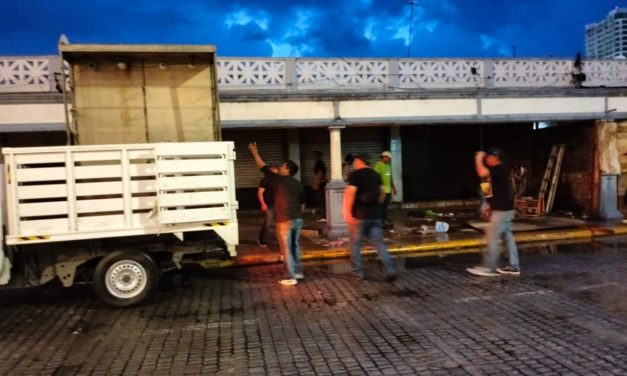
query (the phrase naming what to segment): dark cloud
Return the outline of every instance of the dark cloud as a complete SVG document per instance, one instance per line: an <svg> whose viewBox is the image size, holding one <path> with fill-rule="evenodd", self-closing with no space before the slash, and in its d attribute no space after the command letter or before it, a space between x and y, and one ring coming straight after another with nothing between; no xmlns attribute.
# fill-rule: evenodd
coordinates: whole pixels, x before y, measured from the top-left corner
<svg viewBox="0 0 627 376"><path fill-rule="evenodd" d="M277 0L225 2L216 0L189 0L184 2L163 0L96 0L92 1L74 0L39 2L24 0L4 4L0 17L0 55L31 55L56 54L59 35L64 32L72 43L164 43L215 44L222 56L266 56L287 51L291 56L332 57L403 57L409 48L404 44L409 28L410 3L406 0L307 0L291 1ZM497 57L511 54L515 48L518 56L541 57L555 56L566 57L583 50L585 24L602 20L614 6L627 6L627 0L581 0L521 0L418 0L414 6L413 40L411 46L412 56L429 57Z"/></svg>

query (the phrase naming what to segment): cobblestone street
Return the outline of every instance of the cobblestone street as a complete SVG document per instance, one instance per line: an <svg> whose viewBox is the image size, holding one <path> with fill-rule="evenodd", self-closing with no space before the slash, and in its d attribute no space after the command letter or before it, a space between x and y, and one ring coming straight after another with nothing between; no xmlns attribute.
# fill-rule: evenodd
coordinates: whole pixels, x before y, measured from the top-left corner
<svg viewBox="0 0 627 376"><path fill-rule="evenodd" d="M614 238L592 243L528 248L522 252L522 277L481 279L467 274L464 269L478 260L477 255L441 259L397 258L400 274L394 283L383 282L383 274L374 261L367 265L365 282L351 279L346 261L305 265L305 281L294 287L279 286L280 265L197 271L165 275L155 302L129 309L112 309L97 300L89 285L65 289L57 285L33 289L0 291L0 373L63 375L135 374L324 375L336 374L367 375L627 375L627 238Z"/></svg>

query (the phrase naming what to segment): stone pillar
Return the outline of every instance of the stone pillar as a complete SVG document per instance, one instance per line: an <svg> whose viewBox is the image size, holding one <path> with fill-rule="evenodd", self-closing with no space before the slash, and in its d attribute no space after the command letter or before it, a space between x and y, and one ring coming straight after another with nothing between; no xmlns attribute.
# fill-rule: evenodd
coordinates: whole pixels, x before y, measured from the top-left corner
<svg viewBox="0 0 627 376"><path fill-rule="evenodd" d="M347 235L347 226L342 215L342 209L345 184L342 178L342 171L341 167L342 163L341 153L341 131L345 126L333 126L328 128L330 132L330 143L331 179L325 188L326 200L326 225L324 230L324 234L331 239L342 237Z"/></svg>
<svg viewBox="0 0 627 376"><path fill-rule="evenodd" d="M597 128L600 181L599 194L599 217L606 219L622 219L623 215L618 210L617 202L618 192L618 178L621 172L618 149L618 125L613 121L598 121Z"/></svg>
<svg viewBox="0 0 627 376"><path fill-rule="evenodd" d="M288 159L293 161L300 167L302 167L300 162L300 148L299 129L288 129L287 133L288 143ZM299 171L294 177L299 180L301 179L301 170L299 167Z"/></svg>
<svg viewBox="0 0 627 376"><path fill-rule="evenodd" d="M392 197L392 200L396 202L403 202L403 190L402 167L402 143L401 139L400 126L392 126L390 130L390 151L392 154L392 176L395 187L396 187L397 195Z"/></svg>

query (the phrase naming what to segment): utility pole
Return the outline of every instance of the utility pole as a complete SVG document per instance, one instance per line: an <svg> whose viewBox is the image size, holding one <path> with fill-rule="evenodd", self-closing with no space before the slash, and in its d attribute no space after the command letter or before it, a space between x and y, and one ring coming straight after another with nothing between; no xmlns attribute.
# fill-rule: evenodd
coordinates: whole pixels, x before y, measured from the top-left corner
<svg viewBox="0 0 627 376"><path fill-rule="evenodd" d="M407 50L407 57L410 57L411 51L411 46L413 34L413 30L414 10L414 5L418 3L418 1L416 0L407 0L410 5L410 13L409 28L409 32Z"/></svg>

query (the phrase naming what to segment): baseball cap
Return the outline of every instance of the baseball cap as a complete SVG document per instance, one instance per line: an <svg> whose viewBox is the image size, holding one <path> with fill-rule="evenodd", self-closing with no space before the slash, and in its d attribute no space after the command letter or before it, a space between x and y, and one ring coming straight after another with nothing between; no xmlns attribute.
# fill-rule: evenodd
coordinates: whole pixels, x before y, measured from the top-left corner
<svg viewBox="0 0 627 376"><path fill-rule="evenodd" d="M392 155L390 151L385 151L381 153L382 158L383 157L387 157L392 158Z"/></svg>
<svg viewBox="0 0 627 376"><path fill-rule="evenodd" d="M486 153L487 155L491 155L496 156L500 158L503 158L504 156L504 152L501 148L495 147L491 147L493 148L488 149Z"/></svg>

